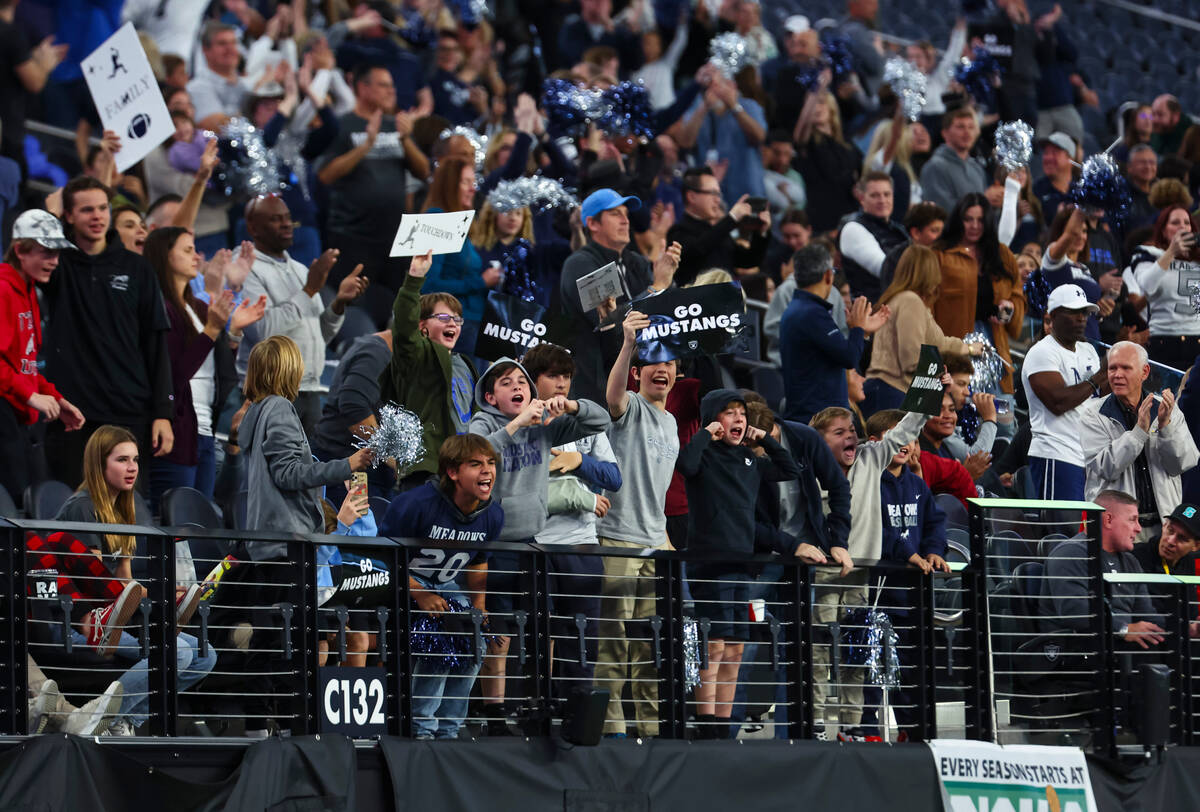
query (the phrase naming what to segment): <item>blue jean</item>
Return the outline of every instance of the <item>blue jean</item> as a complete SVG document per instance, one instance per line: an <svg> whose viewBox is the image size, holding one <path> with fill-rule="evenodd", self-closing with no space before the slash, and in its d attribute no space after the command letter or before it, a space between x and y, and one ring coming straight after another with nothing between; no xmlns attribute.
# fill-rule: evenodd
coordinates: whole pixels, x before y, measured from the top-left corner
<svg viewBox="0 0 1200 812"><path fill-rule="evenodd" d="M140 658L141 650L140 641L127 632L123 632L115 654L118 659L136 662L118 678L123 690L122 702L119 716L126 718L133 727L139 727L147 721L149 706L149 685L148 660ZM198 638L180 631L176 639L177 655L178 691L183 692L203 679L215 666L217 659L216 649L209 645L207 655L200 657ZM71 630L75 645L87 647L86 636L75 630Z"/></svg>
<svg viewBox="0 0 1200 812"><path fill-rule="evenodd" d="M865 398L861 405L862 414L867 418L879 411L887 409L895 409L900 407L906 393L891 386L878 378L867 378L864 383L864 390Z"/></svg>
<svg viewBox="0 0 1200 812"><path fill-rule="evenodd" d="M420 738L456 739L465 719L471 691L479 669L474 658L466 657L465 664L456 669L442 670L431 657L417 656L413 658L412 696L413 736ZM437 591L447 600L454 598L463 603L470 603L469 599L454 582Z"/></svg>
<svg viewBox="0 0 1200 812"><path fill-rule="evenodd" d="M213 496L216 476L216 450L215 437L211 435L200 435L198 439L198 463L195 470L194 487L211 500Z"/></svg>
<svg viewBox="0 0 1200 812"><path fill-rule="evenodd" d="M747 643L744 649L731 715L740 729L740 722L745 721L746 683L750 677L750 669L755 667L749 664L757 661L760 649L765 649L765 659L770 655L769 644ZM788 739L787 675L783 664L774 673L775 687L775 713L773 717L775 739ZM748 587L750 600L763 599L769 603L777 599L777 583L783 579L783 566L779 564L767 564L754 583ZM781 656L786 656L785 640L781 639Z"/></svg>

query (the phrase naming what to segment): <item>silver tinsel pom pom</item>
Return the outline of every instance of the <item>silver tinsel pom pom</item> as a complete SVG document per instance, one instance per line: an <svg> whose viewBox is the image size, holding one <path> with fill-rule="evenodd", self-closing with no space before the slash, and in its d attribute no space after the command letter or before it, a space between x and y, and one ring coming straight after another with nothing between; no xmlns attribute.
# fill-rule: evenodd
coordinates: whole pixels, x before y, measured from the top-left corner
<svg viewBox="0 0 1200 812"><path fill-rule="evenodd" d="M233 117L221 130L220 136L238 153L238 158L228 163L225 174L227 186L232 187L232 194L248 197L279 192L283 186L274 157L264 144L261 132L245 117Z"/></svg>
<svg viewBox="0 0 1200 812"><path fill-rule="evenodd" d="M478 132L473 128L461 125L443 130L439 136L439 141L455 136L462 136L470 142L475 154L475 167L477 175L480 175L483 171L489 137Z"/></svg>
<svg viewBox="0 0 1200 812"><path fill-rule="evenodd" d="M1193 282L1188 284L1189 296L1189 303L1196 314L1200 315L1200 284L1198 284Z"/></svg>
<svg viewBox="0 0 1200 812"><path fill-rule="evenodd" d="M533 176L501 181L487 197L487 202L498 212L509 212L528 207L536 214L555 208L573 209L579 205L578 200L561 185L560 181L542 176Z"/></svg>
<svg viewBox="0 0 1200 812"><path fill-rule="evenodd" d="M874 610L868 616L867 640L868 650L866 664L869 683L881 687L896 687L900 685L899 674L900 666L898 652L898 636L893 627L889 616L882 611Z"/></svg>
<svg viewBox="0 0 1200 812"><path fill-rule="evenodd" d="M685 690L691 690L700 684L699 649L699 638L697 624L695 618L687 618L684 623L685 683Z"/></svg>
<svg viewBox="0 0 1200 812"><path fill-rule="evenodd" d="M1029 125L1020 120L999 124L995 134L995 153L1000 164L1010 171L1028 166L1032 154L1034 131Z"/></svg>
<svg viewBox="0 0 1200 812"><path fill-rule="evenodd" d="M1004 374L1005 366L1003 361L986 333L980 332L972 332L962 338L965 344L982 344L984 349L982 355L971 358L974 370L971 379L971 392L989 392L994 393L998 391L999 383Z"/></svg>
<svg viewBox="0 0 1200 812"><path fill-rule="evenodd" d="M745 37L735 32L727 32L714 37L710 42L710 62L727 78L732 78L740 71L749 65L753 64L751 52Z"/></svg>
<svg viewBox="0 0 1200 812"><path fill-rule="evenodd" d="M416 414L392 402L379 407L377 418L378 424L366 439L356 438L354 444L356 448L370 448L373 452L372 468L378 467L386 458L396 458L398 476L421 460L425 455L422 424Z"/></svg>
<svg viewBox="0 0 1200 812"><path fill-rule="evenodd" d="M905 116L911 121L915 122L919 119L926 102L927 84L926 76L910 62L899 57L892 57L886 61L883 77L883 82L889 85L897 97Z"/></svg>

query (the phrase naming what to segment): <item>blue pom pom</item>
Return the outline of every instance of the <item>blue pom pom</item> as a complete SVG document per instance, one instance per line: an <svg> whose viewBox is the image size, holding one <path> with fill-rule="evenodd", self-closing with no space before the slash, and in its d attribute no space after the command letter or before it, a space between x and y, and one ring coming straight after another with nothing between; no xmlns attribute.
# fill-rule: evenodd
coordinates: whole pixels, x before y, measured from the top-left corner
<svg viewBox="0 0 1200 812"><path fill-rule="evenodd" d="M1130 204L1130 194L1128 185L1110 156L1104 152L1090 157L1084 162L1080 177L1072 186L1068 194L1070 199L1076 206L1092 212L1102 211L1115 226L1121 226L1129 214Z"/></svg>
<svg viewBox="0 0 1200 812"><path fill-rule="evenodd" d="M1035 318L1040 319L1045 315L1048 298L1052 288L1042 269L1039 268L1030 274L1025 283L1023 289L1027 304L1027 312Z"/></svg>
<svg viewBox="0 0 1200 812"><path fill-rule="evenodd" d="M821 40L822 58L832 73L832 85L837 85L849 80L855 73L854 59L848 38L835 34L829 34Z"/></svg>
<svg viewBox="0 0 1200 812"><path fill-rule="evenodd" d="M989 108L995 108L995 87L992 80L1002 75L1003 71L997 58L983 47L975 47L971 59L963 59L955 70L954 78L979 105Z"/></svg>
<svg viewBox="0 0 1200 812"><path fill-rule="evenodd" d="M504 275L501 289L504 294L514 296L528 302L534 302L538 300L539 287L532 277L529 267L530 252L532 247L530 242L524 238L519 238L506 248L502 261Z"/></svg>
<svg viewBox="0 0 1200 812"><path fill-rule="evenodd" d="M649 140L656 136L652 126L652 110L647 89L639 82L624 81L603 91L600 96L606 110L598 122L599 127L605 132L611 135L625 135Z"/></svg>
<svg viewBox="0 0 1200 812"><path fill-rule="evenodd" d="M820 74L827 66L822 62L818 62L806 64L798 69L795 74L795 81L802 86L810 93L814 92L818 89L818 85Z"/></svg>
<svg viewBox="0 0 1200 812"><path fill-rule="evenodd" d="M594 113L599 94L581 89L574 82L563 79L547 79L543 85L542 106L547 118L547 128L552 136L583 136Z"/></svg>
<svg viewBox="0 0 1200 812"><path fill-rule="evenodd" d="M958 413L957 426L961 433L962 438L967 445L973 445L977 439L980 426L980 418L976 407L972 400L968 397L963 407Z"/></svg>

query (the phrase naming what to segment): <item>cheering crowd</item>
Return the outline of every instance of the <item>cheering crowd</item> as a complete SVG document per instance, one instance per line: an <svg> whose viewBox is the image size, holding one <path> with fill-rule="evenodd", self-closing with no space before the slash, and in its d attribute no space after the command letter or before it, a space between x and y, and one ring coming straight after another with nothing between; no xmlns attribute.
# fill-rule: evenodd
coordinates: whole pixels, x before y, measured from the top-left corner
<svg viewBox="0 0 1200 812"><path fill-rule="evenodd" d="M1059 5L1033 17L1024 0L999 0L958 23L941 53L929 41L894 47L873 31L876 0L848 0L843 19L816 21L796 12L768 32L758 0L552 4L453 2L0 0L0 190L7 206L0 284L0 485L17 504L41 482L56 479L75 491L55 518L116 524L154 523L170 490L194 487L240 529L403 538L478 544L475 554L424 547L409 569L414 607L435 617L477 608L492 620L483 664L419 667L413 681L414 737L457 738L476 680L489 733L506 730L505 675L519 556L487 549L489 541L550 544L555 615L586 617L585 635L566 630L553 655L561 685L609 689L606 735L659 733L650 645L625 624L653 614L654 559L578 554L573 546L714 551L728 558L687 565L688 598L709 622L707 662L693 696L699 736L729 736L752 599L771 595L766 576L736 559L760 551L818 564L815 620L828 624L867 599L866 566L882 561L948 573L946 504L988 494L1104 504L1104 549L1117 569L1193 572L1199 540L1200 382L1150 388L1151 362L1188 374L1200 352L1200 263L1189 154L1200 134L1169 89L1132 113L1113 155L1127 199L1106 211L1080 192L1080 166L1109 134L1085 130L1080 110L1096 104ZM76 710L30 658L30 707L35 728L130 734L147 719L146 660L127 626L143 596L133 535L55 534L30 538L29 557L77 599L69 633L81 649L128 669L94 701ZM133 167L116 170L126 135L102 129L79 63L127 20L137 28L171 115L174 134ZM761 322L762 352L650 346L646 302L706 286L735 287ZM179 686L198 684L218 663L190 618L235 565L261 607L286 597L264 568L287 557L285 544L246 544L207 576L188 561L176 579ZM861 671L844 673L834 702L827 648L815 663L817 721L844 738L867 736ZM470 232L457 251L390 257L402 215L473 212ZM480 339L487 316L504 300L537 306L554 338L501 355ZM413 460L380 459L361 441L392 427L393 403L420 420ZM995 129L1021 119L1036 135L1022 164L993 151ZM1149 609L1113 631L1129 646L1160 646L1162 629ZM339 547L322 546L320 588L328 606L357 599L335 576ZM926 77L918 107L884 79L889 58ZM582 295L581 279L612 264L621 292L594 305ZM924 375L943 389L939 410L902 411L910 386ZM981 84L950 69L997 40L994 72ZM74 145L51 148L25 128L35 118L74 133ZM350 664L369 662L367 629L349 628ZM247 732L266 732L276 708L248 714ZM603 98L623 114L591 117L579 105ZM938 349L940 368L922 368L924 346ZM637 719L625 721L623 691L630 691Z"/></svg>

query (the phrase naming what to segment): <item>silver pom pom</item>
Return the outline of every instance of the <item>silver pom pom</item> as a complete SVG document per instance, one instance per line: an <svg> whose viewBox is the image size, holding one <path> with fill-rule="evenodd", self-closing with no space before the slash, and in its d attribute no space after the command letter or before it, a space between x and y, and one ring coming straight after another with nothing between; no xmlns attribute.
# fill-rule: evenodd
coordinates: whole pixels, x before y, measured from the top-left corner
<svg viewBox="0 0 1200 812"><path fill-rule="evenodd" d="M443 130L439 136L439 141L455 136L462 136L469 141L474 150L475 160L475 167L477 175L482 175L489 139L487 135L481 133L470 127L460 125Z"/></svg>
<svg viewBox="0 0 1200 812"><path fill-rule="evenodd" d="M691 690L700 684L699 649L699 638L697 624L695 618L687 618L684 623L683 633L684 637L685 672L685 690Z"/></svg>
<svg viewBox="0 0 1200 812"><path fill-rule="evenodd" d="M397 474L401 475L424 457L423 427L416 414L392 402L379 407L376 426L366 438L356 438L354 444L356 448L370 448L373 453L372 468L377 467L390 457L396 460Z"/></svg>
<svg viewBox="0 0 1200 812"><path fill-rule="evenodd" d="M239 157L229 163L226 173L227 178L234 187L234 193L249 197L279 192L284 185L281 181L275 159L264 143L261 132L246 118L234 117L221 129L221 137L229 141L230 146L239 151Z"/></svg>
<svg viewBox="0 0 1200 812"><path fill-rule="evenodd" d="M487 202L498 212L509 212L528 207L536 214L555 208L573 209L579 205L578 200L562 186L560 182L554 179L541 176L533 176L501 181L487 197Z"/></svg>
<svg viewBox="0 0 1200 812"><path fill-rule="evenodd" d="M983 392L997 393L1000 381L1004 375L1005 365L1003 360L995 348L989 336L983 332L972 332L963 337L963 341L967 344L979 344L983 346L983 352L980 356L972 357L973 371L971 379L971 391L976 393Z"/></svg>
<svg viewBox="0 0 1200 812"><path fill-rule="evenodd" d="M899 57L892 57L886 61L883 77L883 82L892 88L905 115L909 120L914 122L918 120L926 103L927 77L911 63Z"/></svg>
<svg viewBox="0 0 1200 812"><path fill-rule="evenodd" d="M1029 125L1020 120L999 124L995 134L995 153L1001 165L1010 171L1028 166L1032 154L1034 131Z"/></svg>
<svg viewBox="0 0 1200 812"><path fill-rule="evenodd" d="M727 78L732 78L745 67L754 64L750 48L746 38L735 32L727 32L714 37L710 42L710 62Z"/></svg>
<svg viewBox="0 0 1200 812"><path fill-rule="evenodd" d="M868 617L867 639L868 643L868 654L866 663L869 683L881 687L897 687L900 683L899 676L900 666L898 652L898 636L893 627L890 617L882 611L873 610Z"/></svg>
<svg viewBox="0 0 1200 812"><path fill-rule="evenodd" d="M1188 284L1189 296L1189 303L1195 313L1200 315L1200 284L1195 283L1193 282Z"/></svg>

